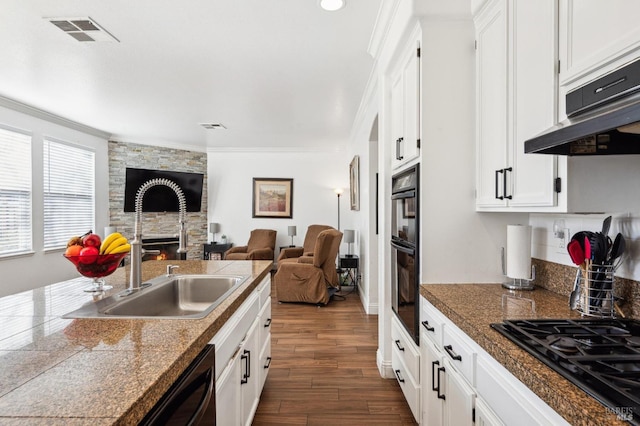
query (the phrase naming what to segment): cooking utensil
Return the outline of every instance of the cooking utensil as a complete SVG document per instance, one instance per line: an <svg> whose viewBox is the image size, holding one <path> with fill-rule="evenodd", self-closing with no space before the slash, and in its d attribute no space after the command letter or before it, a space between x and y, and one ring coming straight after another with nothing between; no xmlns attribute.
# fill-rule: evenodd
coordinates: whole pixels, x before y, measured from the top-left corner
<svg viewBox="0 0 640 426"><path fill-rule="evenodd" d="M624 238L621 233L618 233L615 238L609 256L608 263L613 265L614 260L622 256L626 248L626 243Z"/></svg>
<svg viewBox="0 0 640 426"><path fill-rule="evenodd" d="M612 219L612 216L609 216L603 220L602 233L605 236L607 236L609 232Z"/></svg>
<svg viewBox="0 0 640 426"><path fill-rule="evenodd" d="M571 240L567 246L567 249L571 259L576 265L580 265L584 264L585 259L585 255L583 245L584 247L584 241L582 244L577 240Z"/></svg>
<svg viewBox="0 0 640 426"><path fill-rule="evenodd" d="M579 285L582 269L578 267L575 279L573 288L570 294L569 301L569 306L571 310L575 310L577 307L578 298L580 294L579 289Z"/></svg>

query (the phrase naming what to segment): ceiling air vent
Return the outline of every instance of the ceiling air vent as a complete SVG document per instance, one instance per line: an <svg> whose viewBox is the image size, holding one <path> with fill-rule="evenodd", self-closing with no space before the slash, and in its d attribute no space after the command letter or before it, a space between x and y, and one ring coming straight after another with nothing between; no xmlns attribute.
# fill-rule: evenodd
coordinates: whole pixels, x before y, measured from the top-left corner
<svg viewBox="0 0 640 426"><path fill-rule="evenodd" d="M120 41L103 28L98 25L95 21L88 17L81 17L77 18L44 18L60 29L72 37L81 42L118 42Z"/></svg>
<svg viewBox="0 0 640 426"><path fill-rule="evenodd" d="M225 129L227 128L222 124L220 123L200 123L201 126L208 130Z"/></svg>

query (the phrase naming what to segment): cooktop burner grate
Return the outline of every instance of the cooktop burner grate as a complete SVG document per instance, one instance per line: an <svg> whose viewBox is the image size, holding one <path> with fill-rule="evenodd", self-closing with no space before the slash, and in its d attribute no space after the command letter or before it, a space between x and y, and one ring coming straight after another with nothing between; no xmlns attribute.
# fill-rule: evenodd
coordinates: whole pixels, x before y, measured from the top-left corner
<svg viewBox="0 0 640 426"><path fill-rule="evenodd" d="M502 334L603 404L620 418L634 425L640 425L640 321L632 320L600 319L586 319L566 320L542 319L540 320L508 320L491 326Z"/></svg>

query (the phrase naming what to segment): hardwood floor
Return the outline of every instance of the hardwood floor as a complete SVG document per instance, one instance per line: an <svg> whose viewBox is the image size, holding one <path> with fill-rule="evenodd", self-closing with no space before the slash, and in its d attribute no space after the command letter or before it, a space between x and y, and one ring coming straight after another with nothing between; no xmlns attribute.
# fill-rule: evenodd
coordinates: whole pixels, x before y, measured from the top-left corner
<svg viewBox="0 0 640 426"><path fill-rule="evenodd" d="M254 420L253 425L416 425L396 380L380 378L376 363L377 337L377 316L365 314L356 293L346 295L345 300L334 299L326 306L320 308L307 304L277 303L274 290L272 297L272 361L269 373Z"/></svg>

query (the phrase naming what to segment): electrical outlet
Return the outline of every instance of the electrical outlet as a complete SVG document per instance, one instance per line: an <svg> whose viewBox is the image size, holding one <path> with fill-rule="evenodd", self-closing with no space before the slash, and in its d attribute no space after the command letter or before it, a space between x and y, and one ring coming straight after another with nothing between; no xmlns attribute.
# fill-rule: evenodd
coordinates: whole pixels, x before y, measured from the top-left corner
<svg viewBox="0 0 640 426"><path fill-rule="evenodd" d="M555 252L559 254L567 254L567 245L569 244L571 236L569 228L563 228L563 234L562 238L558 238L553 235L553 246L555 246Z"/></svg>

